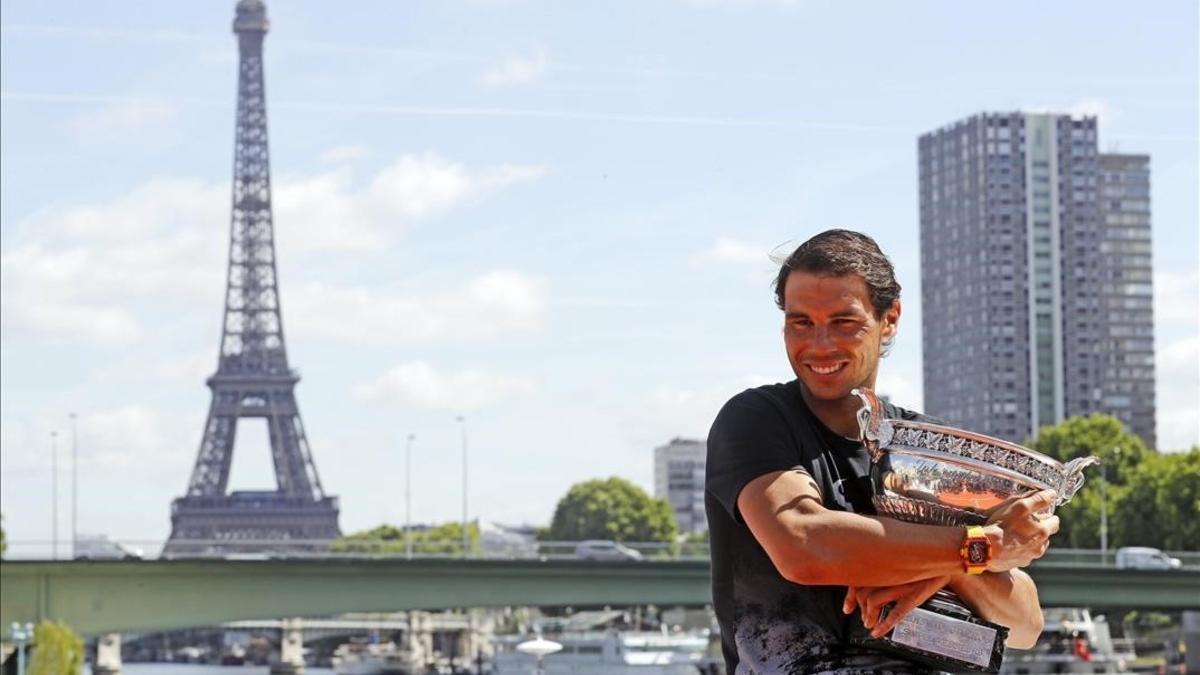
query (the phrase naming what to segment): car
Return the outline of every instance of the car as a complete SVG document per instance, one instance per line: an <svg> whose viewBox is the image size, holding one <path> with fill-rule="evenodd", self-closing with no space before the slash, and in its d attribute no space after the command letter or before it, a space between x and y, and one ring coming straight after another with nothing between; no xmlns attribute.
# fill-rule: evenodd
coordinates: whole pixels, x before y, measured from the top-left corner
<svg viewBox="0 0 1200 675"><path fill-rule="evenodd" d="M1170 557L1158 549L1150 547L1122 547L1117 550L1115 558L1116 567L1126 569L1159 570L1172 570L1181 568L1181 561L1177 558Z"/></svg>
<svg viewBox="0 0 1200 675"><path fill-rule="evenodd" d="M631 560L643 560L642 554L638 551L611 540L587 540L579 542L576 548L576 557L585 560L601 560L608 561Z"/></svg>
<svg viewBox="0 0 1200 675"><path fill-rule="evenodd" d="M127 547L117 542L111 540L104 534L91 535L79 534L75 540L74 557L78 560L141 560L144 555L140 549Z"/></svg>

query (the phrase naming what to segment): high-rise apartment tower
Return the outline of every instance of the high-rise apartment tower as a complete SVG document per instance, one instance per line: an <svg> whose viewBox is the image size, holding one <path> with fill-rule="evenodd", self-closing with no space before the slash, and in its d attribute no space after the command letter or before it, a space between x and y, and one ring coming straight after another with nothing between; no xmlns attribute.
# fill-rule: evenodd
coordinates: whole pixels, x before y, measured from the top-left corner
<svg viewBox="0 0 1200 675"><path fill-rule="evenodd" d="M707 531L707 522L705 508L705 472L707 448L705 441L677 438L654 449L654 469L655 497L667 500L674 512L680 533L684 534Z"/></svg>
<svg viewBox="0 0 1200 675"><path fill-rule="evenodd" d="M1150 252L1149 157L1099 153L1096 118L1052 114L981 113L919 137L919 173L925 411L955 425L1019 442L1068 417L1100 412L1114 415L1151 446L1155 444L1153 330Z"/></svg>

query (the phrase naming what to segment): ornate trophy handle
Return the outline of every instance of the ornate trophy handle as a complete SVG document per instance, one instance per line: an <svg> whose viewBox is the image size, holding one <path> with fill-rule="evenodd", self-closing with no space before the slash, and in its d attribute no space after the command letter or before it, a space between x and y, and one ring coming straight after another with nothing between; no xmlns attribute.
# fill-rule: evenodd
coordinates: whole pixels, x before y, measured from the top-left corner
<svg viewBox="0 0 1200 675"><path fill-rule="evenodd" d="M872 390L864 387L852 389L851 393L859 398L864 404L856 414L860 429L860 438L868 451L873 461L878 461L882 456L884 447L890 443L894 434L894 430L892 426L884 416L881 402Z"/></svg>
<svg viewBox="0 0 1200 675"><path fill-rule="evenodd" d="M1084 481L1083 470L1089 466L1100 463L1100 459L1095 456L1087 456L1074 459L1065 464L1061 480L1055 489L1058 494L1055 507L1069 502L1082 485Z"/></svg>

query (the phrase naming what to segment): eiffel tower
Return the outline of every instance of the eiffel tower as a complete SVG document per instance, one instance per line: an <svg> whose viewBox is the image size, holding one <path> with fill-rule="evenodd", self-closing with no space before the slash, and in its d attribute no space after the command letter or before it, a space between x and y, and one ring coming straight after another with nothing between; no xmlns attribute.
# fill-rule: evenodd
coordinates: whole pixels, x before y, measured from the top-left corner
<svg viewBox="0 0 1200 675"><path fill-rule="evenodd" d="M222 555L243 552L318 550L339 535L337 499L324 494L304 431L294 393L299 375L288 366L279 299L272 216L262 50L268 24L262 0L239 0L232 28L238 39L240 57L234 155L233 200L226 294L220 352L216 373L207 379L212 397L199 452L185 495L172 501L172 531L163 553L168 556ZM277 486L276 491L237 491L226 494L238 423L241 418L262 418L266 421Z"/></svg>

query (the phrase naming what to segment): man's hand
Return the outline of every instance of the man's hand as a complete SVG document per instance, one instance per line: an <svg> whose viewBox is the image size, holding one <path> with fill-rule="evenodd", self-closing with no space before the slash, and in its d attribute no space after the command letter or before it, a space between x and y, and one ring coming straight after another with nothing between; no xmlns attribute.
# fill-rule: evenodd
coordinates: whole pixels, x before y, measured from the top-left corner
<svg viewBox="0 0 1200 675"><path fill-rule="evenodd" d="M984 529L991 545L991 558L987 570L993 572L1001 572L1028 566L1032 561L1041 557L1047 551L1050 537L1059 530L1059 517L1048 514L1056 496L1052 490L1043 490L1027 497L1016 500L993 514Z"/></svg>
<svg viewBox="0 0 1200 675"><path fill-rule="evenodd" d="M871 630L872 638L878 638L890 632L905 615L928 599L949 582L952 577L944 576L899 585L880 587L848 587L842 611L847 615L853 612L856 606L861 610L861 616L865 627ZM880 620L881 610L891 602L896 603L890 610L886 618Z"/></svg>

